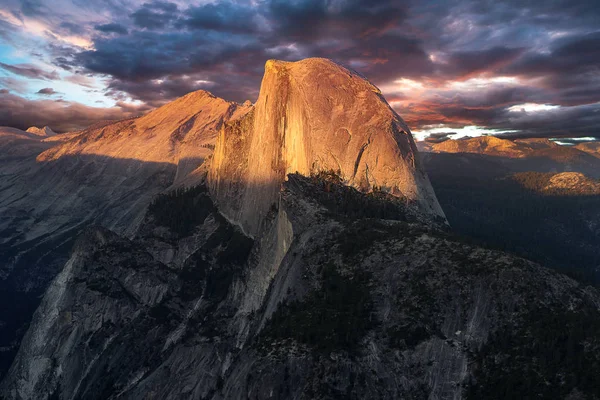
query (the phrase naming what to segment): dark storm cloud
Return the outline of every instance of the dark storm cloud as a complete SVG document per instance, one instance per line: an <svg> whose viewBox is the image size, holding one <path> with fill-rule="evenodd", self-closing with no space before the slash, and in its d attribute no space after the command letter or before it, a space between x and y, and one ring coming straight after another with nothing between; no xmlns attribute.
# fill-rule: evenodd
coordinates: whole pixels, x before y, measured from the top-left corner
<svg viewBox="0 0 600 400"><path fill-rule="evenodd" d="M42 95L53 95L58 93L52 88L43 88L38 91L35 93Z"/></svg>
<svg viewBox="0 0 600 400"><path fill-rule="evenodd" d="M120 24L116 23L106 23L108 24L96 25L94 28L95 30L106 33L115 33L119 34L124 35L128 34L128 29L124 26Z"/></svg>
<svg viewBox="0 0 600 400"><path fill-rule="evenodd" d="M401 23L407 17L407 6L404 1L382 0L353 0L334 2L314 0L293 1L281 0L269 0L267 4L267 15L273 24L278 27L278 33L291 39L304 40L319 38L324 36L330 38L333 34L342 32L358 38L369 35L381 33Z"/></svg>
<svg viewBox="0 0 600 400"><path fill-rule="evenodd" d="M168 77L164 80L159 81L153 80L139 83L128 81L114 80L110 83L107 95L118 98L119 94L126 93L135 97L145 99L146 103L151 105L157 107L165 103L167 99L180 97L192 91L201 90L212 90L216 85L210 81L188 77L175 77Z"/></svg>
<svg viewBox="0 0 600 400"><path fill-rule="evenodd" d="M406 7L399 2L354 0L327 4L322 1L309 1L289 2L270 0L253 8L241 2L223 1L181 10L168 3L147 3L131 14L134 24L145 30L132 30L128 36L95 39L95 49L77 54L76 62L90 71L106 74L116 78L111 87L129 88L129 93L142 100L156 102L156 95L137 83L168 76L173 79L181 75L200 73L210 77L217 76L217 83L211 90L220 96L233 95L231 99L241 101L257 93L265 61L270 58L295 60L309 56L329 57L349 67L375 76L382 82L399 74L418 75L433 71L432 65L419 40L387 31L406 17ZM163 93L172 94L194 89L193 85L182 85L180 80L174 86L179 90L169 90ZM171 22L178 28L163 30ZM62 61L61 66L70 66ZM358 47L355 40L362 44Z"/></svg>
<svg viewBox="0 0 600 400"><path fill-rule="evenodd" d="M544 54L533 52L506 68L507 73L516 74L524 76L543 79L545 85L551 92L553 102L566 105L580 105L600 101L600 48L600 31L589 34L575 35L556 41L548 53Z"/></svg>
<svg viewBox="0 0 600 400"><path fill-rule="evenodd" d="M41 69L32 65L25 64L15 65L11 65L0 62L0 67L14 74L33 79L48 80L54 80L59 79L59 75L55 71L51 72L48 72Z"/></svg>
<svg viewBox="0 0 600 400"><path fill-rule="evenodd" d="M520 60L509 67L507 71L513 73L536 76L544 76L575 75L588 72L598 72L600 60L600 52L597 51L600 47L600 32L589 33L591 34L576 35L556 41L548 53L543 54L536 52L532 52L524 57Z"/></svg>
<svg viewBox="0 0 600 400"><path fill-rule="evenodd" d="M453 77L466 77L470 75L482 73L492 73L501 67L506 65L517 59L526 50L523 48L511 48L498 46L490 49L471 51L460 51L452 53L449 57L446 64L441 68L445 73Z"/></svg>
<svg viewBox="0 0 600 400"><path fill-rule="evenodd" d="M252 42L212 32L177 32L161 33L149 31L136 31L126 36L98 39L95 43L95 50L87 51L77 54L76 59L79 64L91 71L110 75L120 80L139 81L158 78L167 75L188 74L198 70L209 69L234 56L240 57L244 50L251 46Z"/></svg>
<svg viewBox="0 0 600 400"><path fill-rule="evenodd" d="M254 8L250 6L241 5L226 1L219 3L211 3L200 6L192 6L185 12L185 16L180 25L192 29L213 30L222 32L241 33L252 33L260 30L260 22L257 20L258 14Z"/></svg>
<svg viewBox="0 0 600 400"><path fill-rule="evenodd" d="M360 39L360 46L349 46L341 50L337 50L329 48L316 49L319 56L331 58L362 73L375 83L380 84L402 77L420 77L435 73L435 67L423 47L423 43L420 39L409 37L393 32L388 32L378 36L372 36Z"/></svg>
<svg viewBox="0 0 600 400"><path fill-rule="evenodd" d="M508 112L498 115L489 126L502 126L510 122L512 128L518 131L517 134L522 136L541 137L567 137L596 136L600 130L600 104L591 104L557 109L550 112L535 113L519 112Z"/></svg>
<svg viewBox="0 0 600 400"><path fill-rule="evenodd" d="M146 3L138 10L131 14L134 24L139 27L149 29L162 29L177 18L177 14L178 8L176 4L162 1L153 1L155 2Z"/></svg>
<svg viewBox="0 0 600 400"><path fill-rule="evenodd" d="M59 27L71 34L77 35L81 35L85 33L85 31L84 27L78 24L70 22L62 22Z"/></svg>
<svg viewBox="0 0 600 400"><path fill-rule="evenodd" d="M432 143L440 143L448 140L451 139L451 136L456 135L456 132L445 132L441 133L433 133L428 136L424 139L425 142Z"/></svg>

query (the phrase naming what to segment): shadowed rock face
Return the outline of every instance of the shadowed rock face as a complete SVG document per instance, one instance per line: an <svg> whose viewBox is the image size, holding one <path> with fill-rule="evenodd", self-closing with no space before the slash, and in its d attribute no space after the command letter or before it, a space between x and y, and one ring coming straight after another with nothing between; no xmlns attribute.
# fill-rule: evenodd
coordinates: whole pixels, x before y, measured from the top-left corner
<svg viewBox="0 0 600 400"><path fill-rule="evenodd" d="M304 175L327 170L339 171L345 183L364 191L379 187L395 195L404 197L429 218L444 217L427 177L422 169L415 145L407 125L389 106L378 89L364 78L328 60L314 58L292 63L271 60L266 63L260 94L253 111L242 120L226 126L221 131L209 177L212 192L216 195L222 209L253 235L257 232L266 213L275 202L279 189L287 174L298 172Z"/></svg>
<svg viewBox="0 0 600 400"><path fill-rule="evenodd" d="M401 221L404 204L391 196L377 197L334 182L291 174L281 190L278 209L271 212L273 230L285 219L293 235L276 271L264 268L264 258L270 258L268 233L253 241L222 217L212 203L195 201L207 196L204 187L166 198L161 207L150 207L140 232L131 240L100 228L91 228L78 239L68 263L47 291L7 377L0 384L0 397L7 399L336 399L442 399L573 398L596 398L600 348L600 294L565 277L509 254L483 249L417 223ZM160 222L166 211L176 210L185 214L200 208L204 216L187 237ZM268 288L262 297L254 290L258 283ZM249 297L259 300L248 310Z"/></svg>

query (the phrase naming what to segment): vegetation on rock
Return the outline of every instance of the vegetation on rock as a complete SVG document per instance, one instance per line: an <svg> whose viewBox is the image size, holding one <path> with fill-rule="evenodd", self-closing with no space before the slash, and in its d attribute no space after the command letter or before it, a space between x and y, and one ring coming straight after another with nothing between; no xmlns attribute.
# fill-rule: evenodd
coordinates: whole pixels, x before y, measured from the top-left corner
<svg viewBox="0 0 600 400"><path fill-rule="evenodd" d="M198 224L202 223L207 216L215 210L213 203L205 186L200 185L189 188L178 188L164 194L159 194L149 206L148 211L155 219L157 225L166 227L181 237L190 235Z"/></svg>
<svg viewBox="0 0 600 400"><path fill-rule="evenodd" d="M302 300L281 304L271 318L261 335L275 339L293 339L301 343L307 344L321 351L328 352L335 350L354 350L368 330L373 328L375 321L371 316L372 307L369 289L369 274L363 271L354 271L351 276L342 275L338 269L332 264L327 264L321 270L321 287L311 291Z"/></svg>

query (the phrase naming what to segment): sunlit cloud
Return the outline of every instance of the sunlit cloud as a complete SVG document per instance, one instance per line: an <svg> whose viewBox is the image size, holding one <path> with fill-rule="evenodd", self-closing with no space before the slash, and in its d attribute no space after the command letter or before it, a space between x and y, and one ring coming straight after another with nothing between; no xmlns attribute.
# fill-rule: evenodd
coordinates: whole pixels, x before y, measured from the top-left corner
<svg viewBox="0 0 600 400"><path fill-rule="evenodd" d="M412 132L415 139L421 141L432 135L451 132L450 136L455 139L465 137L475 137L485 135L495 135L514 132L514 130L505 131L497 129L490 129L480 126L470 125L472 126L465 126L458 128L454 128L442 124L435 126L423 127L424 129L417 130Z"/></svg>
<svg viewBox="0 0 600 400"><path fill-rule="evenodd" d="M57 32L48 24L37 19L29 18L23 15L20 20L11 13L5 10L0 9L0 19L14 26L14 29L19 29L24 33L31 35L37 36L41 38L45 38L49 37L57 41L76 46L85 49L93 49L93 41L86 37L74 35L64 35Z"/></svg>
<svg viewBox="0 0 600 400"><path fill-rule="evenodd" d="M524 104L520 104L509 107L507 111L514 112L525 112L530 113L543 112L557 109L560 107L556 105L544 104L526 103Z"/></svg>

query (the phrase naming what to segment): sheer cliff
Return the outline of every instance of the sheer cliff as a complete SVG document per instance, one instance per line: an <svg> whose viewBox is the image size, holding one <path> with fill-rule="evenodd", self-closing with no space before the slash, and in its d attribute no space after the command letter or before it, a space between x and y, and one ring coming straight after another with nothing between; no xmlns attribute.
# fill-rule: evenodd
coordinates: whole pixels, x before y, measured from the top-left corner
<svg viewBox="0 0 600 400"><path fill-rule="evenodd" d="M259 96L254 109L243 118L231 124L226 124L221 131L209 176L210 187L223 212L238 222L251 234L257 233L266 213L275 202L281 184L289 173L309 174L320 171L338 171L345 183L364 191L378 188L406 200L425 218L443 220L444 216L421 164L410 130L404 122L390 107L377 88L364 78L329 60L312 58L296 62L286 62L271 60L267 62Z"/></svg>

